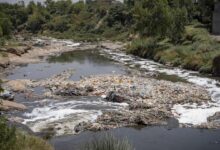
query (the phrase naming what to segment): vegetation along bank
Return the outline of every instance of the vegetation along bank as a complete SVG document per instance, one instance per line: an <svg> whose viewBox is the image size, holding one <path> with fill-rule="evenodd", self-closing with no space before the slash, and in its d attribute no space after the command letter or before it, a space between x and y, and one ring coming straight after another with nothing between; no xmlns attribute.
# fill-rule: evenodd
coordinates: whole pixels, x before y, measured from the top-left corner
<svg viewBox="0 0 220 150"><path fill-rule="evenodd" d="M123 41L127 43L127 52L146 58L149 58L164 64L175 66L179 66L187 69L199 71L205 73L211 73L219 76L219 64L220 46L219 41L210 34L212 23L212 16L215 0L201 0L195 3L191 0L142 0L138 1L130 0L126 0L124 4L114 0L110 6L108 2L98 1L87 2L86 4L82 2L73 3L69 0L58 1L46 0L45 4L30 2L27 6L19 4L0 4L0 27L1 45L7 45L7 40L12 39L14 34L25 34L26 36L31 34L40 35L44 35L59 38L66 38L81 41L89 41L112 40ZM2 51L0 57L7 57Z"/></svg>

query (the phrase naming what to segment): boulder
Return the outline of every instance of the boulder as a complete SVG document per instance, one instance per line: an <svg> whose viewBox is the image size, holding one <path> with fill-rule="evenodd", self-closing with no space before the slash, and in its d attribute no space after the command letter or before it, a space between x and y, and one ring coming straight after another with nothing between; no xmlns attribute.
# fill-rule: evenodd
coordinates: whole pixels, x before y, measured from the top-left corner
<svg viewBox="0 0 220 150"><path fill-rule="evenodd" d="M127 101L127 99L117 93L113 91L112 91L108 93L106 97L106 100L113 102L121 103Z"/></svg>
<svg viewBox="0 0 220 150"><path fill-rule="evenodd" d="M8 47L7 52L14 54L18 56L21 56L21 53L18 49L14 48L9 48Z"/></svg>
<svg viewBox="0 0 220 150"><path fill-rule="evenodd" d="M208 122L214 122L212 121L219 122L220 125L220 112L216 112L213 116L208 117L207 121L208 119Z"/></svg>
<svg viewBox="0 0 220 150"><path fill-rule="evenodd" d="M80 122L79 124L74 127L74 131L77 133L83 132L84 131L90 128L92 125L90 122Z"/></svg>
<svg viewBox="0 0 220 150"><path fill-rule="evenodd" d="M220 55L218 56L216 56L213 60L213 74L216 76L220 76Z"/></svg>
<svg viewBox="0 0 220 150"><path fill-rule="evenodd" d="M32 47L28 45L24 47L23 48L24 52L27 53L30 49L31 51Z"/></svg>
<svg viewBox="0 0 220 150"><path fill-rule="evenodd" d="M19 46L21 47L13 48L12 47L7 49L7 52L14 54L18 56L22 56L21 55L26 53L33 48L30 46Z"/></svg>
<svg viewBox="0 0 220 150"><path fill-rule="evenodd" d="M65 96L82 96L82 93L77 89L65 89L67 90L62 90L55 92L56 95Z"/></svg>
<svg viewBox="0 0 220 150"><path fill-rule="evenodd" d="M14 100L14 95L10 92L6 90L2 91L4 92L0 92L0 99L9 100L10 101Z"/></svg>
<svg viewBox="0 0 220 150"><path fill-rule="evenodd" d="M93 92L94 90L95 89L91 86L85 86L86 93L87 92Z"/></svg>
<svg viewBox="0 0 220 150"><path fill-rule="evenodd" d="M37 40L34 44L33 42L33 46L37 47L41 47L48 46L50 44L48 42L41 40Z"/></svg>
<svg viewBox="0 0 220 150"><path fill-rule="evenodd" d="M4 100L0 100L0 110L8 111L11 110L18 110L22 111L27 109L27 107L25 105L10 101Z"/></svg>
<svg viewBox="0 0 220 150"><path fill-rule="evenodd" d="M7 49L5 48L0 48L0 51L3 52L7 52Z"/></svg>
<svg viewBox="0 0 220 150"><path fill-rule="evenodd" d="M134 118L134 123L138 125L148 125L149 124L149 120L144 117L146 116L138 115Z"/></svg>
<svg viewBox="0 0 220 150"><path fill-rule="evenodd" d="M10 63L10 61L8 57L1 57L0 55L0 67L6 68Z"/></svg>
<svg viewBox="0 0 220 150"><path fill-rule="evenodd" d="M129 109L132 110L145 109L149 109L153 107L153 106L146 103L140 102L132 102L131 104L130 102Z"/></svg>
<svg viewBox="0 0 220 150"><path fill-rule="evenodd" d="M7 85L8 86L9 86L12 91L17 92L24 92L26 90L27 82L24 80L12 80L6 83Z"/></svg>

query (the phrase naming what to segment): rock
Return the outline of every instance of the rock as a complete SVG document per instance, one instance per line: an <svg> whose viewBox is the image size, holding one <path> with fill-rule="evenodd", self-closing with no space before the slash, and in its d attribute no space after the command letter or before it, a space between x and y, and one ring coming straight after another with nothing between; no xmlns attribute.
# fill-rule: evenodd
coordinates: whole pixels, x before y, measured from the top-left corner
<svg viewBox="0 0 220 150"><path fill-rule="evenodd" d="M75 89L65 89L67 90L62 90L55 92L56 95L65 96L82 96L82 94L79 90Z"/></svg>
<svg viewBox="0 0 220 150"><path fill-rule="evenodd" d="M6 110L4 111L12 110L16 109L14 110L21 110L22 111L27 109L27 107L25 105L14 102L9 101L5 100L0 100L0 110Z"/></svg>
<svg viewBox="0 0 220 150"><path fill-rule="evenodd" d="M14 100L14 95L10 92L6 90L2 91L4 92L0 92L0 99L9 100L10 101Z"/></svg>
<svg viewBox="0 0 220 150"><path fill-rule="evenodd" d="M21 56L21 53L18 49L14 48L9 48L8 47L7 52L14 54L18 56Z"/></svg>
<svg viewBox="0 0 220 150"><path fill-rule="evenodd" d="M107 100L113 102L121 103L127 101L127 99L121 96L117 93L113 91L112 91L108 93L106 97Z"/></svg>
<svg viewBox="0 0 220 150"><path fill-rule="evenodd" d="M132 102L131 104L130 102L129 109L131 110L144 109L149 109L153 107L154 106L149 105L145 103L139 102Z"/></svg>
<svg viewBox="0 0 220 150"><path fill-rule="evenodd" d="M32 47L28 45L25 47L24 46L24 51L27 52L32 49Z"/></svg>
<svg viewBox="0 0 220 150"><path fill-rule="evenodd" d="M220 76L220 55L218 56L216 56L213 60L213 74L216 76Z"/></svg>
<svg viewBox="0 0 220 150"><path fill-rule="evenodd" d="M5 48L0 48L0 51L3 52L7 52L7 49Z"/></svg>
<svg viewBox="0 0 220 150"><path fill-rule="evenodd" d="M0 57L0 67L6 68L10 63L10 61L8 57Z"/></svg>
<svg viewBox="0 0 220 150"><path fill-rule="evenodd" d="M140 125L146 125L150 123L148 121L150 120L148 120L143 116L140 115L136 116L134 120L135 124Z"/></svg>
<svg viewBox="0 0 220 150"><path fill-rule="evenodd" d="M91 86L85 86L86 93L87 92L93 92L94 90L95 89Z"/></svg>
<svg viewBox="0 0 220 150"><path fill-rule="evenodd" d="M210 122L215 124L216 126L218 123L219 128L220 126L220 112L216 112L213 116L207 118L208 122L210 123Z"/></svg>
<svg viewBox="0 0 220 150"><path fill-rule="evenodd" d="M36 47L41 47L48 46L50 44L47 42L42 40L38 40L32 45Z"/></svg>
<svg viewBox="0 0 220 150"><path fill-rule="evenodd" d="M26 80L12 80L8 82L7 83L7 87L8 85L11 89L12 90L15 92L24 92L26 90L27 82Z"/></svg>
<svg viewBox="0 0 220 150"><path fill-rule="evenodd" d="M110 42L102 42L100 46L101 46L101 48L109 49L114 50L116 50L123 49L124 45L123 43L117 42L114 43Z"/></svg>
<svg viewBox="0 0 220 150"><path fill-rule="evenodd" d="M14 47L7 48L7 52L14 54L18 56L22 56L21 55L26 53L30 50L31 50L32 47L30 46L18 46L20 47L12 48Z"/></svg>
<svg viewBox="0 0 220 150"><path fill-rule="evenodd" d="M13 116L7 119L11 122L21 123L25 120L23 118L19 117L13 117Z"/></svg>
<svg viewBox="0 0 220 150"><path fill-rule="evenodd" d="M74 127L74 131L77 133L79 133L88 129L93 125L89 122L80 122L79 124Z"/></svg>
<svg viewBox="0 0 220 150"><path fill-rule="evenodd" d="M220 112L216 112L214 115L207 118L207 122L200 125L196 126L197 128L208 129L219 129L220 127Z"/></svg>

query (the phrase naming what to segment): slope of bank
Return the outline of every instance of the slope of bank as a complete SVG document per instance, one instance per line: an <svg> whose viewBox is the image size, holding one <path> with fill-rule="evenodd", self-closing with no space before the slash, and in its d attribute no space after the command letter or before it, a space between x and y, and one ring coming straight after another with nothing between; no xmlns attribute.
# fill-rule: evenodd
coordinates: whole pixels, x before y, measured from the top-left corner
<svg viewBox="0 0 220 150"><path fill-rule="evenodd" d="M53 150L53 148L45 141L44 140L34 136L27 134L27 133L17 129L15 129L12 125L8 125L11 124L5 120L1 115L0 117L0 139L1 137L0 145L0 149L3 150Z"/></svg>
<svg viewBox="0 0 220 150"><path fill-rule="evenodd" d="M153 38L145 38L133 40L128 46L127 52L145 58L151 59L160 63L170 66L180 67L186 69L196 71L203 73L214 74L212 75L220 76L219 72L220 68L219 64L220 46L220 42L213 38L210 34L204 26L204 25L197 23L186 27L186 32L181 42L175 45L171 43L168 39L162 40L163 41Z"/></svg>

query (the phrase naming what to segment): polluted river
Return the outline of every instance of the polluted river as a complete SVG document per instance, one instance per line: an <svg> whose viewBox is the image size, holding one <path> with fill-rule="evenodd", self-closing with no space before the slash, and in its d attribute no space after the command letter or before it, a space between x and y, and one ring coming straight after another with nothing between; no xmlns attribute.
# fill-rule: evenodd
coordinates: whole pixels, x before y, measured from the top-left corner
<svg viewBox="0 0 220 150"><path fill-rule="evenodd" d="M166 150L171 149L186 150L219 150L220 144L220 113L220 84L219 79L203 76L196 72L184 70L179 68L168 67L149 60L130 55L116 48L112 49L106 46L87 47L85 51L79 48L84 44L70 41L49 40L51 45L59 43L62 49L69 48L70 50L39 58L40 61L33 63L32 62L20 65L8 70L5 77L9 81L5 86L8 90L13 91L15 101L24 105L28 108L23 111L13 111L7 114L11 120L18 122L22 127L32 133L43 137L50 136L49 142L54 146L55 150L77 150L85 142L106 133L110 133L119 138L127 138L130 143L134 146L136 150ZM46 42L41 39L37 39L36 42ZM13 88L15 84L23 88ZM118 99L112 98L114 94Z"/></svg>

